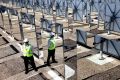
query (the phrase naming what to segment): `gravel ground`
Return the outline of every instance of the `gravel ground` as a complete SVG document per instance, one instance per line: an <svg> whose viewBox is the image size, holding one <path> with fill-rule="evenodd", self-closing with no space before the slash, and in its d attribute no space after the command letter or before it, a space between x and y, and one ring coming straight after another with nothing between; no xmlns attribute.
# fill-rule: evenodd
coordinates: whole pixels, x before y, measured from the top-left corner
<svg viewBox="0 0 120 80"><path fill-rule="evenodd" d="M14 58L16 59L12 59L8 61L4 62L0 64L0 71L1 77L0 75L0 80L2 80L14 75L19 73L23 71L24 71L24 67L23 60L20 58Z"/></svg>
<svg viewBox="0 0 120 80"><path fill-rule="evenodd" d="M103 72L90 77L89 77L86 79L84 80L116 80L120 79L120 65L118 66L117 66L113 68Z"/></svg>
<svg viewBox="0 0 120 80"><path fill-rule="evenodd" d="M86 52L78 53L77 56L77 79L79 80L84 79L83 76L84 78L87 74L86 73L88 72L84 72L87 70L81 68L84 67L88 65L89 63L85 60L81 60L88 56L93 55L91 54L95 54L96 53L92 51L88 51ZM94 70L93 69L95 68L90 69L91 68L87 69L90 71L90 70L94 72ZM85 64L86 64L86 65L85 66ZM82 71L83 71L83 72L82 73ZM92 73L92 72L91 71L91 73ZM82 75L79 75L80 74Z"/></svg>
<svg viewBox="0 0 120 80"><path fill-rule="evenodd" d="M23 59L19 57L20 58L15 58L4 62L0 64L0 74L3 74L1 76L3 77L0 77L0 80L6 79L22 72L23 72L24 75L24 69L25 71L24 67L24 63ZM35 62L37 67L41 66L36 62ZM30 72L31 72L32 68L31 69L29 65L30 70L29 68ZM37 76L36 78L36 75L34 80L36 80ZM30 79L31 80L34 78ZM39 78L41 77L37 77ZM40 80L41 80L42 79L40 79Z"/></svg>
<svg viewBox="0 0 120 80"><path fill-rule="evenodd" d="M17 50L16 52L13 48L13 46L5 46L7 47L0 48L0 58L2 58L15 54L19 52Z"/></svg>
<svg viewBox="0 0 120 80"><path fill-rule="evenodd" d="M77 76L78 80L82 80L91 77L89 76L93 76L102 72L106 72L108 70L112 69L120 64L116 61L115 62L113 61L109 63L102 65L95 64L95 63L91 61L86 59L87 58L83 58L78 60L77 61L77 73L78 75ZM105 80L103 79L98 79L100 80ZM97 80L97 79L93 79L96 80ZM107 80L109 79L104 79ZM117 79L112 79L115 80ZM108 76L107 78L109 78Z"/></svg>

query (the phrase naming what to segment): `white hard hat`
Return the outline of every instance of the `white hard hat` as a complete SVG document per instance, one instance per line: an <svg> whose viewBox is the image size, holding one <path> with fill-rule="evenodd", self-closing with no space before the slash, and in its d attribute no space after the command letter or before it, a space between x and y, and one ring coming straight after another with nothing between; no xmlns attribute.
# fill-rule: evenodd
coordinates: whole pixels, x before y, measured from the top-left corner
<svg viewBox="0 0 120 80"><path fill-rule="evenodd" d="M28 38L25 38L23 42L29 42Z"/></svg>
<svg viewBox="0 0 120 80"><path fill-rule="evenodd" d="M55 33L51 32L50 35L51 36L55 36Z"/></svg>

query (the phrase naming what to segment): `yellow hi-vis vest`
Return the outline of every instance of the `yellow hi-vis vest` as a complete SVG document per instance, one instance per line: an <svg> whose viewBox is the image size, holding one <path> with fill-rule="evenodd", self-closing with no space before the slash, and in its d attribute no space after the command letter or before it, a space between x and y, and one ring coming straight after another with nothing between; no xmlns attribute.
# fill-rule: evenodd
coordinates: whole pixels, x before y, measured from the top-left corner
<svg viewBox="0 0 120 80"><path fill-rule="evenodd" d="M33 56L32 47L31 45L27 46L24 45L23 54L23 56L28 57L29 57Z"/></svg>
<svg viewBox="0 0 120 80"><path fill-rule="evenodd" d="M50 45L48 49L51 50L55 49L56 45L55 40L54 38L50 40Z"/></svg>

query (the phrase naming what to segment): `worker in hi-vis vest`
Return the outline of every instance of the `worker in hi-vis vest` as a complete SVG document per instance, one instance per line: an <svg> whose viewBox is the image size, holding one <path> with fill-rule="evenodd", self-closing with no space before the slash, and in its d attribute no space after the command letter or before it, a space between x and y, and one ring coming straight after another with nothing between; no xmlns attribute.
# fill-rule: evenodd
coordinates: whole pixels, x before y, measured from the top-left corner
<svg viewBox="0 0 120 80"><path fill-rule="evenodd" d="M51 32L50 35L50 37L48 41L48 51L47 64L48 66L52 66L50 64L50 59L52 56L52 61L53 63L57 63L57 61L55 59L55 53L56 43L54 38L55 34Z"/></svg>
<svg viewBox="0 0 120 80"><path fill-rule="evenodd" d="M24 39L23 43L24 41L24 43L22 47L23 56L24 60L25 68L25 74L29 73L28 72L28 67L29 63L30 63L34 70L37 71L37 70L34 60L33 53L33 49L31 44L29 44L29 42L27 38L25 39Z"/></svg>

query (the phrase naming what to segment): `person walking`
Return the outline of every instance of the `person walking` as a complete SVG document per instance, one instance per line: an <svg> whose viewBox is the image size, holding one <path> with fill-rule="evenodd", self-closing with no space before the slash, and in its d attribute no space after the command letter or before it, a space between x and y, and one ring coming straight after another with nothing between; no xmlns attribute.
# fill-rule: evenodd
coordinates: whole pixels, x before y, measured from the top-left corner
<svg viewBox="0 0 120 80"><path fill-rule="evenodd" d="M47 64L48 66L52 66L50 64L50 59L52 56L52 62L54 63L58 63L55 59L55 53L56 43L54 37L55 35L52 31L50 34L50 37L48 41L48 51Z"/></svg>
<svg viewBox="0 0 120 80"><path fill-rule="evenodd" d="M29 63L30 63L34 70L37 71L37 70L34 60L33 53L33 49L31 44L29 44L29 41L26 37L23 42L24 42L22 49L24 62L25 66L25 74L27 74L29 69L28 70Z"/></svg>

